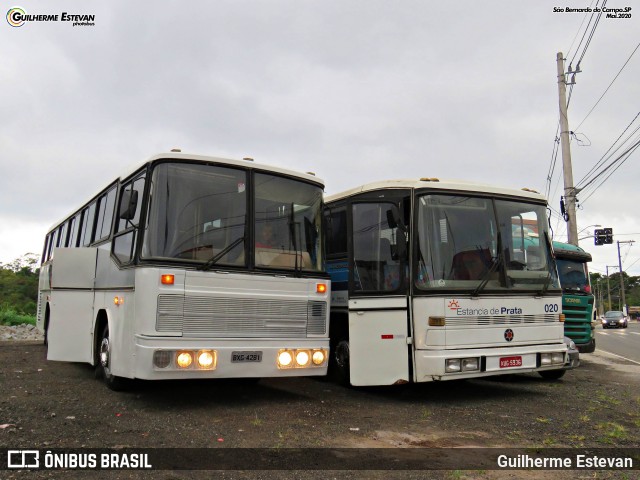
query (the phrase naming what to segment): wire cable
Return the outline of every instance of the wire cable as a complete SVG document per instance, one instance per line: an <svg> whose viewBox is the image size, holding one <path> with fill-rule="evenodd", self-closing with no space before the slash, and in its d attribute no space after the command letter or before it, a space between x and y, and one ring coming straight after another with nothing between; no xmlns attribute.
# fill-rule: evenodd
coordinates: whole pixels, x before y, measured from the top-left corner
<svg viewBox="0 0 640 480"><path fill-rule="evenodd" d="M595 109L617 79L632 57L640 46L640 42L635 48L609 85L604 92L585 117L575 129L577 131L580 127L587 119Z"/></svg>

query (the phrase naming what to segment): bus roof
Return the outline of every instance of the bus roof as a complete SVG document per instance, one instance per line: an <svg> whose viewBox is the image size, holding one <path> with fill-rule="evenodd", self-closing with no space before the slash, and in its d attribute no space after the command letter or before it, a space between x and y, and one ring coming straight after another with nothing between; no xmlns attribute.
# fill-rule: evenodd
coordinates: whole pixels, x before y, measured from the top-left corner
<svg viewBox="0 0 640 480"><path fill-rule="evenodd" d="M262 170L299 178L306 181L318 184L324 187L324 181L313 174L300 172L284 168L266 164L256 163L251 159L242 159L242 160L177 152L172 152L156 154L145 161L139 163L133 169L129 169L126 174L121 176L123 179L134 173L140 168L145 165L162 159L190 162L210 163L212 162L251 169Z"/></svg>
<svg viewBox="0 0 640 480"><path fill-rule="evenodd" d="M580 247L575 245L557 241L554 240L553 243L554 254L556 258L564 259L571 259L584 261L588 262L592 261L592 255Z"/></svg>
<svg viewBox="0 0 640 480"><path fill-rule="evenodd" d="M266 164L255 163L250 159L245 159L241 160L185 153L172 151L173 152L162 153L154 155L144 161L136 163L133 167L131 167L120 176L109 179L108 183L104 184L93 196L89 197L75 209L55 223L51 225L47 232L48 233L54 230L93 199L97 197L108 187L114 183L117 179L125 179L136 172L144 166L153 162L161 160L168 160L187 163L215 163L241 167L254 170L261 170L298 178L305 181L317 184L324 189L324 181L312 174L300 172Z"/></svg>
<svg viewBox="0 0 640 480"><path fill-rule="evenodd" d="M487 193L521 197L541 202L546 202L546 198L537 192L529 189L523 189L519 190L500 187L479 183L460 180L442 180L430 178L423 178L419 179L407 179L387 180L370 183L359 186L340 193L333 194L325 197L325 202L331 202L352 196L361 193L383 189L416 189L427 188L456 191L464 191L482 193Z"/></svg>

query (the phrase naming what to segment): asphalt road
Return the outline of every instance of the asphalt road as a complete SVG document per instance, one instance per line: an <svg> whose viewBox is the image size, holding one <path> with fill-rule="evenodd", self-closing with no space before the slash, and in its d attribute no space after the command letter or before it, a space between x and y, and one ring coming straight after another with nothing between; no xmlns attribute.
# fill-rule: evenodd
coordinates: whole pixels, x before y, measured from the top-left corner
<svg viewBox="0 0 640 480"><path fill-rule="evenodd" d="M596 328L596 349L602 351L619 356L636 363L640 365L640 323L632 319L627 329L603 329L601 325Z"/></svg>

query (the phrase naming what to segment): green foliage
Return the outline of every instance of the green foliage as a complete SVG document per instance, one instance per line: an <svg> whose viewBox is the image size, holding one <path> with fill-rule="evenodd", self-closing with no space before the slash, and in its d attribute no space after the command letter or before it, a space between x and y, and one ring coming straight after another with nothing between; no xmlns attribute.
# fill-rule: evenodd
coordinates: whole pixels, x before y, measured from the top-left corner
<svg viewBox="0 0 640 480"><path fill-rule="evenodd" d="M8 308L0 308L0 325L11 325L9 326L24 324L29 324L36 325L36 317L33 315L18 314L15 310Z"/></svg>
<svg viewBox="0 0 640 480"><path fill-rule="evenodd" d="M39 269L34 269L37 264L37 258L32 254L27 254L9 264L0 264L0 323L6 323L13 324L22 316L34 317L37 309ZM14 320L9 323L9 318ZM18 323L25 323L23 320Z"/></svg>

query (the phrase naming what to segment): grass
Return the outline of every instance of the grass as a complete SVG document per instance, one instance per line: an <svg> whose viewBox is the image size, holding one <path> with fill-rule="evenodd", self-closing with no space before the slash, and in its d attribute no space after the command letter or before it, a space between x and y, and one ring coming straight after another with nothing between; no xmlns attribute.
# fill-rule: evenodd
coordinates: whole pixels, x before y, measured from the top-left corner
<svg viewBox="0 0 640 480"><path fill-rule="evenodd" d="M22 314L9 307L0 308L0 325L7 325L11 326L23 324L27 324L36 325L36 317L34 316Z"/></svg>
<svg viewBox="0 0 640 480"><path fill-rule="evenodd" d="M596 425L596 429L600 430L605 435L598 440L602 443L612 444L616 441L625 440L627 437L627 432L624 426L618 424L614 422L604 422Z"/></svg>

